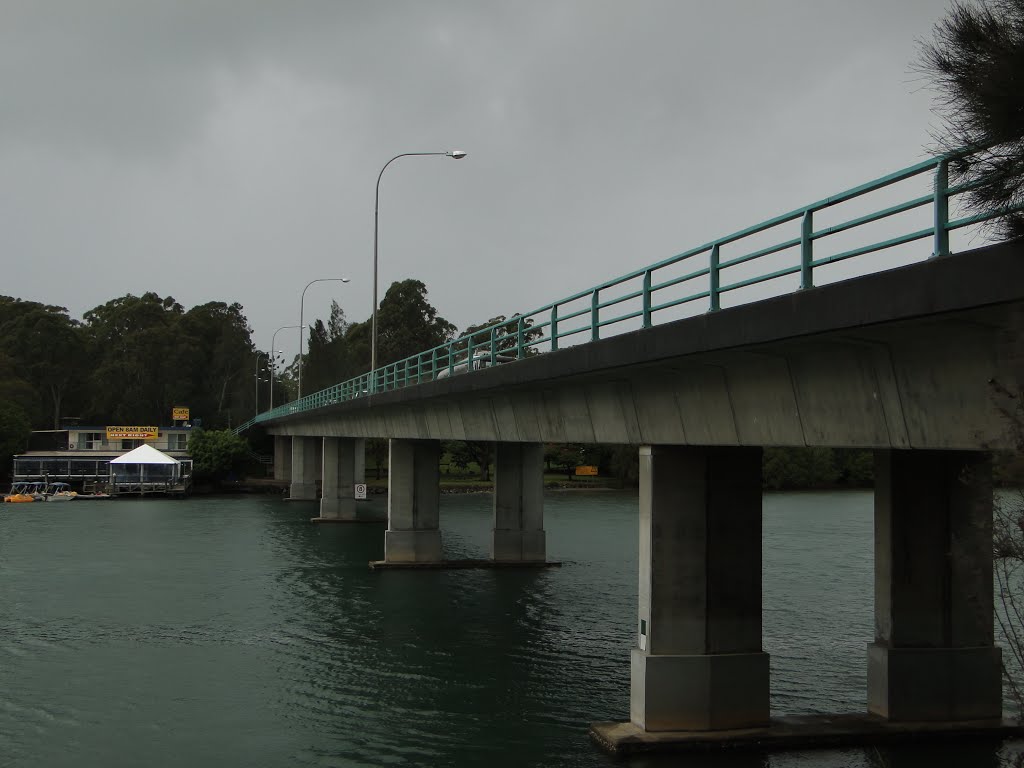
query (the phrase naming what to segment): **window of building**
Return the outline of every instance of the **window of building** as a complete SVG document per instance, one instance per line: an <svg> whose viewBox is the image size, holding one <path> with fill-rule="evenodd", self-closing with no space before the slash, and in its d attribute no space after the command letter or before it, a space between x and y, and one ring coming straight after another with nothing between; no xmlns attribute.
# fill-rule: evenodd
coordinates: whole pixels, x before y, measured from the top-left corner
<svg viewBox="0 0 1024 768"><path fill-rule="evenodd" d="M138 447L142 445L146 441L139 439L121 439L121 450L131 450Z"/></svg>
<svg viewBox="0 0 1024 768"><path fill-rule="evenodd" d="M99 449L106 445L106 438L105 433L99 432L92 432L88 433L79 433L79 447L86 450Z"/></svg>
<svg viewBox="0 0 1024 768"><path fill-rule="evenodd" d="M168 450L177 451L183 451L187 449L187 433L168 433Z"/></svg>

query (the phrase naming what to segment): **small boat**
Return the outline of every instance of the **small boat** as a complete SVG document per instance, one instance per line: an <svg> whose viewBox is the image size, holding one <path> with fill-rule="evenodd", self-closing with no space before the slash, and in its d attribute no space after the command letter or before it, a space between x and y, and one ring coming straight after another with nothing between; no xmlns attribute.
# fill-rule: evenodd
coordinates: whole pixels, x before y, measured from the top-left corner
<svg viewBox="0 0 1024 768"><path fill-rule="evenodd" d="M44 498L42 494L42 488L43 484L38 482L23 482L12 484L10 492L2 498L5 503L30 503Z"/></svg>
<svg viewBox="0 0 1024 768"><path fill-rule="evenodd" d="M46 486L44 491L45 495L45 500L49 502L64 502L73 500L78 496L77 492L71 490L69 484L61 482L53 482Z"/></svg>

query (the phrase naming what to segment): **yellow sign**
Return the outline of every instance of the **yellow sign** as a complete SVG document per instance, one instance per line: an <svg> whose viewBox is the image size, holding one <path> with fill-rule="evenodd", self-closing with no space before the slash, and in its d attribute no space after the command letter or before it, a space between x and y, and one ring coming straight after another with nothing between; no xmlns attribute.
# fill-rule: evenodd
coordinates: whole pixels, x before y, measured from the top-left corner
<svg viewBox="0 0 1024 768"><path fill-rule="evenodd" d="M582 465L575 468L575 474L578 476L598 476L598 467L596 466Z"/></svg>
<svg viewBox="0 0 1024 768"><path fill-rule="evenodd" d="M156 440L158 436L158 428L155 426L106 426L106 436L108 440L117 439L131 439Z"/></svg>
<svg viewBox="0 0 1024 768"><path fill-rule="evenodd" d="M177 421L181 420L186 422L189 418L189 407L174 407L172 410L172 420Z"/></svg>

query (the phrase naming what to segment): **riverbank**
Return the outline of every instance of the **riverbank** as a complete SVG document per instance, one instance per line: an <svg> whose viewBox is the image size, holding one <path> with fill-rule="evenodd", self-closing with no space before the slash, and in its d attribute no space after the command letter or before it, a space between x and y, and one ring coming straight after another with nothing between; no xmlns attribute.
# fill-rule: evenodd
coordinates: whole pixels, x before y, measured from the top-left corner
<svg viewBox="0 0 1024 768"><path fill-rule="evenodd" d="M193 486L192 494L198 496L241 494L265 494L282 495L287 494L290 481L270 478L246 478L239 480L197 484ZM600 478L573 480L557 477L545 476L544 489L558 491L585 490L616 490L620 489L614 480ZM442 475L440 490L442 494L477 494L493 492L493 481L487 481L459 479L447 479ZM387 495L387 479L378 480L374 479L366 482L368 495Z"/></svg>

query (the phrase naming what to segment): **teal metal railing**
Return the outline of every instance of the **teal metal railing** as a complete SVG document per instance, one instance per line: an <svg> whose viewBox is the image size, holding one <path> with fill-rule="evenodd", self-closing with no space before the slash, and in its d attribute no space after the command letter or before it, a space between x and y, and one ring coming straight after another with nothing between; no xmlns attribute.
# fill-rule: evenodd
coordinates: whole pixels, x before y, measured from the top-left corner
<svg viewBox="0 0 1024 768"><path fill-rule="evenodd" d="M790 276L799 276L799 289L813 288L816 269L930 237L933 258L950 254L950 232L1004 215L1007 210L950 219L950 199L972 188L970 184L949 187L949 164L957 155L935 157L704 244L511 319L416 354L263 413L238 428L238 432L258 422L450 376L468 368L486 366L500 359L520 359L544 350L554 351L567 344L596 341L608 335L608 329L618 326L621 332L650 327L663 318L670 320L669 311L704 301L708 311L720 311L722 297L734 291ZM932 174L931 191L816 230L815 215L837 205L863 197L924 174ZM820 241L931 205L934 212L927 227L916 226L888 238L825 254L816 251ZM793 236L734 255L724 255L726 246L735 247L782 225L799 223L799 231ZM769 258L787 251L796 253L791 263L772 268ZM734 274L740 266L750 269L761 261L765 270L739 278Z"/></svg>
<svg viewBox="0 0 1024 768"><path fill-rule="evenodd" d="M258 416L248 420L234 428L233 432L237 435L245 431L256 423L259 417Z"/></svg>

